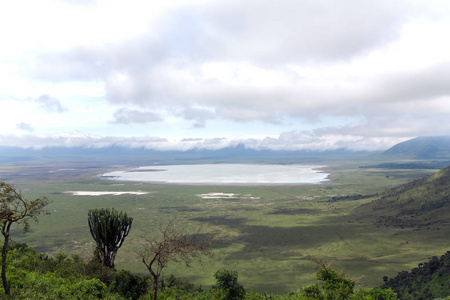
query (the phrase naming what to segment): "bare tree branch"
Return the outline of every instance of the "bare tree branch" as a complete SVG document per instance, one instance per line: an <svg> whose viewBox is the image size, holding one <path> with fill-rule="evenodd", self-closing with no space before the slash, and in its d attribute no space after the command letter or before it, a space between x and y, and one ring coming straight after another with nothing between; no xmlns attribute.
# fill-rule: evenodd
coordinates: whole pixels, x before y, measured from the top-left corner
<svg viewBox="0 0 450 300"><path fill-rule="evenodd" d="M175 228L175 218L169 218L165 228L160 224L160 238L150 237L144 237L145 243L142 250L137 253L152 276L153 280L152 286L153 292L153 300L157 299L159 279L163 270L169 262L184 263L186 267L189 267L194 259L199 260L205 256L212 256L212 253L209 249L209 242L199 240L199 234L202 229L201 225L194 234L189 234L183 230Z"/></svg>

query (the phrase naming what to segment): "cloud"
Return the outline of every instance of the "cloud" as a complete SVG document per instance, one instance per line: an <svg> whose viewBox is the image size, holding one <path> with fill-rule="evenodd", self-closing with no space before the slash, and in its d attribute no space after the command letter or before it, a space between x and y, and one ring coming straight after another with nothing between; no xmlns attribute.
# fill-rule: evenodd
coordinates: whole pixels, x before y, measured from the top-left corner
<svg viewBox="0 0 450 300"><path fill-rule="evenodd" d="M332 1L284 1L278 2L253 0L244 2L234 1L221 1L217 3L211 4L202 10L203 14L194 14L191 19L201 24L194 28L207 28L199 31L206 36L205 40L211 40L214 46L211 53L218 53L228 60L239 60L252 61L260 64L267 65L291 62L324 61L350 58L356 55L360 55L397 37L404 19L408 15L409 7L400 2L382 1L361 2L356 0L339 3Z"/></svg>
<svg viewBox="0 0 450 300"><path fill-rule="evenodd" d="M385 150L394 145L407 139L400 137L387 138L367 137L334 133L328 133L324 134L315 132L308 131L298 132L293 131L291 132L285 132L276 137L250 138L229 138L225 137L207 138L192 138L172 139L157 137L124 137L100 136L77 133L70 133L46 135L42 135L28 134L20 136L14 135L0 135L0 146L9 146L40 149L47 147L76 147L99 148L114 146L119 146L131 148L144 148L162 151L215 150L241 145L247 148L257 150L285 150L289 151L304 150L310 150L323 151L340 149L344 149L358 151L368 151Z"/></svg>
<svg viewBox="0 0 450 300"><path fill-rule="evenodd" d="M162 120L161 117L156 114L152 112L133 110L132 110L124 108L117 110L114 114L114 121L111 123L124 124L141 123L158 122Z"/></svg>
<svg viewBox="0 0 450 300"><path fill-rule="evenodd" d="M19 136L15 135L0 135L0 145L16 147L41 149L47 147L76 147L99 148L109 147L114 145L132 148L140 148L140 147L159 150L166 150L171 149L169 141L165 138L155 137L134 137L130 138L122 137L115 137L101 136L79 133L64 133L60 134L54 134L44 135L28 134Z"/></svg>
<svg viewBox="0 0 450 300"><path fill-rule="evenodd" d="M62 105L58 99L50 97L51 96L46 95L42 95L36 99L36 102L44 109L49 112L54 112L61 113L67 110L67 108Z"/></svg>
<svg viewBox="0 0 450 300"><path fill-rule="evenodd" d="M419 136L446 136L450 131L450 125L448 121L448 114L437 115L431 114L426 117L419 118L412 114L406 112L400 115L399 114L391 116L392 112L389 112L389 106L385 106L386 116L381 116L368 118L340 127L324 127L313 130L316 135L324 135L329 134L340 135L363 136L370 138L380 138L387 137L396 139L401 138L407 138ZM428 109L428 105L425 105L423 109ZM422 106L419 104L419 108Z"/></svg>
<svg viewBox="0 0 450 300"><path fill-rule="evenodd" d="M97 79L101 79L104 75L105 70L102 69L107 65L105 59L101 59L102 54L106 54L105 49L93 47L85 47L77 46L70 49L66 52L61 52L55 53L49 52L39 52L35 54L36 64L30 68L33 76L37 78L55 81L68 81L72 80L87 81Z"/></svg>
<svg viewBox="0 0 450 300"><path fill-rule="evenodd" d="M66 2L72 5L79 6L77 5L84 6L92 6L96 4L97 4L98 1L96 0L63 0L61 1Z"/></svg>
<svg viewBox="0 0 450 300"><path fill-rule="evenodd" d="M420 101L434 99L441 97L448 97L450 94L450 87L447 82L450 82L450 61L446 61L435 65L428 66L422 69L405 71L401 70L392 72L381 77L375 79L370 88L366 90L364 95L358 95L358 98L368 102L385 105L387 103L414 103Z"/></svg>
<svg viewBox="0 0 450 300"><path fill-rule="evenodd" d="M362 2L354 0L338 4L333 1L288 1L276 2L268 1L234 1L186 4L171 10L160 23L141 35L119 42L96 46L77 46L64 53L46 53L39 56L40 63L35 71L37 75L56 80L79 79L90 80L96 77L101 77L106 80L108 97L112 100L149 101L155 93L159 96L158 83L154 84L152 79L157 79L162 66L173 64L173 68L195 73L201 65L212 61L223 62L240 62L245 61L262 68L275 68L281 64L346 60L380 47L397 38L404 23L412 8L403 2L381 1ZM120 83L124 84L123 89L131 89L130 93L123 93Z"/></svg>
<svg viewBox="0 0 450 300"><path fill-rule="evenodd" d="M181 6L170 11L155 28L135 37L107 45L79 46L62 53L48 53L40 57L40 63L35 74L40 77L58 81L71 80L102 80L105 84L106 97L111 103L139 105L144 108L164 110L169 115L174 115L193 122L193 128L206 128L209 120L220 119L236 122L258 122L283 125L289 117L315 121L322 115L375 114L386 102L411 101L422 95L437 96L439 88L442 95L448 95L446 66L424 69L375 74L365 72L358 74L353 73L363 68L369 53L383 50L400 38L408 18L420 14L419 6L400 1L394 4L390 1L352 1L337 4L332 1L285 1L278 3L271 1L221 1ZM115 115L115 123L144 123L156 119L152 114L120 109ZM434 90L431 74L443 73L434 83Z"/></svg>
<svg viewBox="0 0 450 300"><path fill-rule="evenodd" d="M215 118L215 113L212 111L207 109L197 108L184 108L179 114L179 116L186 120L190 120L194 121L193 127L196 128L204 128L206 125L206 121Z"/></svg>
<svg viewBox="0 0 450 300"><path fill-rule="evenodd" d="M185 142L194 142L201 141L204 139L202 138L184 138L180 141Z"/></svg>
<svg viewBox="0 0 450 300"><path fill-rule="evenodd" d="M95 117L84 123L82 129L90 133L89 126L95 127L102 134L126 132L129 125L144 132L149 122L164 122L164 132L174 137L182 129L185 136L201 136L201 140L168 141L165 145L177 145L182 149L193 147L221 147L241 142L250 147L296 148L311 147L340 147L357 141L378 148L397 140L421 135L444 134L450 130L447 119L450 114L450 44L444 38L450 25L450 7L446 1L390 1L386 0L370 1L351 0L338 3L332 0L276 1L265 0L173 1L145 1L133 0L129 3L85 0L79 5L71 0L55 1L55 17L59 25L56 29L53 21L38 23L40 27L21 44L13 36L9 36L7 59L0 77L10 78L10 70L16 76L29 75L16 83L18 87L27 86L27 93L39 95L44 91L52 95L28 96L47 112L62 112L69 110L62 103L67 104L72 110L63 116L72 116L66 121L54 115L53 124L71 124L71 128L62 131L80 130L80 112L86 112L93 102L105 105ZM253 128L260 128L255 138L229 138L244 135ZM29 26L14 32L18 36L26 36ZM47 125L34 129L40 133L55 127ZM50 19L48 12L42 12L42 20ZM215 133L228 138L215 140ZM11 95L11 89L0 93ZM8 124L18 124L19 118ZM139 144L145 142L129 138Z"/></svg>
<svg viewBox="0 0 450 300"><path fill-rule="evenodd" d="M30 132L34 131L33 125L32 127L30 124L22 122L21 122L17 124L16 125L16 129L17 129Z"/></svg>

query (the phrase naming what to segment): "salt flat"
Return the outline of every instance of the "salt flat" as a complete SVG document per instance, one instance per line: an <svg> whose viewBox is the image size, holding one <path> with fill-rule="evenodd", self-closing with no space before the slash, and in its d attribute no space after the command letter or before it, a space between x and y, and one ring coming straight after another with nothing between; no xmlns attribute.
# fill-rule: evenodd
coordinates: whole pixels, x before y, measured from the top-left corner
<svg viewBox="0 0 450 300"><path fill-rule="evenodd" d="M155 182L177 184L303 184L317 184L326 181L329 174L319 171L324 166L299 165L295 164L289 165L263 164L196 164L192 165L143 166L132 170L123 170L115 171L103 174L102 177L114 180L145 182Z"/></svg>
<svg viewBox="0 0 450 300"><path fill-rule="evenodd" d="M137 191L123 191L119 192L115 191L67 191L64 193L68 193L77 196L96 196L111 195L116 196L126 194L142 195L150 193L151 192Z"/></svg>

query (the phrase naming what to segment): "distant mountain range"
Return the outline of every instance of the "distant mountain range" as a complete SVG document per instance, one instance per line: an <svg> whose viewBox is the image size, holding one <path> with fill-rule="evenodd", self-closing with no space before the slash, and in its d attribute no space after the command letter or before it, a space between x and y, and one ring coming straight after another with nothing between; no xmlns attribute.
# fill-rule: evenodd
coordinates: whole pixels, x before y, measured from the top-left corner
<svg viewBox="0 0 450 300"><path fill-rule="evenodd" d="M133 164L153 163L168 164L193 163L217 163L224 162L247 163L304 163L366 156L376 152L358 151L353 151L342 149L323 151L312 150L292 151L258 150L247 148L243 145L215 150L196 149L184 151L161 151L145 148L135 148L111 145L113 146L100 148L82 147L47 147L40 149L13 147L0 147L0 164L11 163L23 164L31 161L44 163L48 161L59 162L75 162L82 161L111 162Z"/></svg>
<svg viewBox="0 0 450 300"><path fill-rule="evenodd" d="M323 151L317 150L284 151L280 150L257 150L248 148L242 145L215 150L195 149L184 151L161 151L142 147L136 148L112 145L107 147L98 148L92 147L47 147L40 149L13 147L0 146L0 164L11 163L25 163L31 161L44 163L48 161L59 162L74 162L83 161L133 163L163 163L168 164L196 162L231 162L242 163L246 162L259 163L302 163L341 160L349 160L357 158L366 158L381 153L378 151L354 151L346 149L340 149ZM435 160L450 159L450 135L440 137L420 137L397 144L381 154L380 158L388 160L404 159Z"/></svg>
<svg viewBox="0 0 450 300"><path fill-rule="evenodd" d="M430 176L407 183L388 190L378 196L375 200L356 209L356 213L359 220L370 220L381 226L409 227L418 228L436 228L440 226L448 226L450 222L450 166L449 166Z"/></svg>
<svg viewBox="0 0 450 300"><path fill-rule="evenodd" d="M388 157L388 156L399 157L414 159L450 159L450 136L431 136L429 137L418 137L398 144L383 152L383 156Z"/></svg>

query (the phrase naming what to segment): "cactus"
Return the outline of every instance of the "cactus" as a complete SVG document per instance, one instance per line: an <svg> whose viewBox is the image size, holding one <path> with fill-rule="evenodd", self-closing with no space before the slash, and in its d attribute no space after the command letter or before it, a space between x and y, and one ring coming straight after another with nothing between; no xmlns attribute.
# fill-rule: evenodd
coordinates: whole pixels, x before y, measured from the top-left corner
<svg viewBox="0 0 450 300"><path fill-rule="evenodd" d="M103 265L110 268L114 268L114 261L118 250L122 245L126 236L127 236L131 227L133 219L125 213L116 211L115 212L114 207L111 211L108 209L99 209L89 210L88 217L90 232L96 243L96 247L97 253Z"/></svg>

